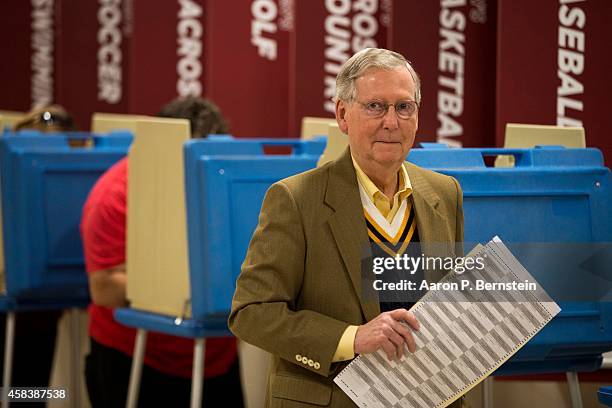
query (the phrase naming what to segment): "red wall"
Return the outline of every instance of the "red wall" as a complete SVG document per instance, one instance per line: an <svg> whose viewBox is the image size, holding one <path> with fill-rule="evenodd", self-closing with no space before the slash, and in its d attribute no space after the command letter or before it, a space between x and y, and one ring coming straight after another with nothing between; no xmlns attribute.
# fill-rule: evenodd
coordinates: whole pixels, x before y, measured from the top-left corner
<svg viewBox="0 0 612 408"><path fill-rule="evenodd" d="M612 2L607 0L536 2L525 0L502 0L500 5L498 39L497 100L497 142L502 143L505 124L509 122L561 125L581 125L585 128L587 145L601 148L608 160L612 157L612 123L608 120L611 104L612 82L610 75L612 68L609 23L612 19Z"/></svg>
<svg viewBox="0 0 612 408"><path fill-rule="evenodd" d="M213 99L218 104L229 119L232 133L239 136L256 137L288 137L288 123L289 107L287 103L288 93L289 34L287 25L292 18L293 10L283 6L284 0L231 1L209 0L206 18L206 75L205 94Z"/></svg>
<svg viewBox="0 0 612 408"><path fill-rule="evenodd" d="M612 2L605 0L564 0L541 2L522 0L234 0L99 0L39 0L8 2L0 18L0 34L12 44L3 49L4 64L0 64L0 109L27 110L37 102L56 101L75 114L79 127L87 130L93 111L155 114L164 103L179 95L204 95L218 103L230 121L232 132L238 136L298 137L303 116L333 116L333 94L337 69L353 53L366 46L386 47L399 51L411 60L424 81L418 141L436 141L465 146L489 146L502 143L505 123L582 124L586 128L587 144L601 148L609 157L612 153L611 125L606 120L612 84L607 75L612 69L607 22L612 21Z"/></svg>
<svg viewBox="0 0 612 408"><path fill-rule="evenodd" d="M390 47L406 56L412 63L422 79L422 102L419 119L418 141L436 141L455 146L489 146L494 143L495 87L495 57L496 1L469 1L465 0L441 1L395 0L393 5L392 28L390 32Z"/></svg>
<svg viewBox="0 0 612 408"><path fill-rule="evenodd" d="M299 135L302 116L334 117L334 105L331 99L334 95L335 79L338 69L352 54L366 47L386 47L390 13L389 9L391 2L387 0L373 1L349 0L325 0L321 1L295 1L295 26L291 36L291 53L289 83L290 95L289 99L290 111L291 134Z"/></svg>
<svg viewBox="0 0 612 408"><path fill-rule="evenodd" d="M130 38L128 28L129 22L126 18L123 4L118 0L101 0L97 2L74 0L55 1L58 12L56 30L57 38L56 102L61 104L75 116L77 126L81 129L90 127L91 113L96 112L129 112L129 95L126 89L130 79L128 70L130 59Z"/></svg>
<svg viewBox="0 0 612 408"><path fill-rule="evenodd" d="M41 103L53 98L54 92L55 48L55 18L56 12L53 2L47 2L38 7L36 17L32 17L33 7L29 1L15 1L3 4L3 11L0 15L0 36L3 40L4 44L2 48L2 63L0 63L0 109L27 111L35 103L35 98ZM34 30L38 33L34 53L32 43ZM33 79L33 72L37 72L37 79ZM38 22L35 28L32 27L34 21ZM36 68L32 69L33 63Z"/></svg>

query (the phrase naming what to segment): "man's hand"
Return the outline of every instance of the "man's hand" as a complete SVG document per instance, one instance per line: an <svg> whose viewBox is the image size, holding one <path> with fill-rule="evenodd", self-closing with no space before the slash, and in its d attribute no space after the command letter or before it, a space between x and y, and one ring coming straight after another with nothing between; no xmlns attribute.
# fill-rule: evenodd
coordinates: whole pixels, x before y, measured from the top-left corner
<svg viewBox="0 0 612 408"><path fill-rule="evenodd" d="M358 354L371 353L383 348L389 360L399 359L402 358L404 352L403 348L405 343L412 354L416 351L416 345L410 329L402 322L406 323L415 330L419 329L419 323L414 315L405 309L397 309L392 311L382 313L374 319L367 323L358 327L354 342L354 352Z"/></svg>

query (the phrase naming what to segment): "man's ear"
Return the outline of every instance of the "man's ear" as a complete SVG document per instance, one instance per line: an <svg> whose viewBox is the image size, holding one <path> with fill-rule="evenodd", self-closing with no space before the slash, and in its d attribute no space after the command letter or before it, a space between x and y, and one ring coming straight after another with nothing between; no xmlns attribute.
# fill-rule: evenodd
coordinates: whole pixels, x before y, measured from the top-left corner
<svg viewBox="0 0 612 408"><path fill-rule="evenodd" d="M348 134L348 125L346 119L347 110L347 106L345 102L339 99L336 103L336 107L335 111L336 119L340 129L343 133Z"/></svg>

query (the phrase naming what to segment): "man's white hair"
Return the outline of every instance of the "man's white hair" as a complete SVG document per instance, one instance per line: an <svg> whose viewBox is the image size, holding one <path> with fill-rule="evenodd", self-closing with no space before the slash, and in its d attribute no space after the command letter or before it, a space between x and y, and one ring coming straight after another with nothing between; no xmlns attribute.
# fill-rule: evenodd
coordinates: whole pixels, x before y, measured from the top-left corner
<svg viewBox="0 0 612 408"><path fill-rule="evenodd" d="M412 77L415 84L415 102L420 105L421 99L420 78L410 63L399 53L385 49L377 48L366 48L356 53L343 64L336 80L336 94L334 98L335 101L341 100L348 103L353 102L356 98L356 92L355 81L366 71L371 68L390 70L402 67L406 68Z"/></svg>

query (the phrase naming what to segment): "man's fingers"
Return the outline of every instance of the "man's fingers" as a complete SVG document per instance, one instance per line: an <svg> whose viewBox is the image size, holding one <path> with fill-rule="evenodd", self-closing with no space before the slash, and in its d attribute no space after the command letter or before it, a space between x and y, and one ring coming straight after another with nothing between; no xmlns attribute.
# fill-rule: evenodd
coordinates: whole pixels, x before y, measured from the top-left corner
<svg viewBox="0 0 612 408"><path fill-rule="evenodd" d="M413 353L416 351L416 343L414 338L410 330L402 324L398 323L395 329L402 337L407 346L409 351Z"/></svg>
<svg viewBox="0 0 612 408"><path fill-rule="evenodd" d="M416 343L411 331L418 329L419 324L414 315L405 309L396 309L394 311L383 313L374 320L366 324L368 328L366 335L366 339L377 332L377 339L371 338L370 345L365 352L372 352L382 348L390 361L397 359L402 358L406 352L404 350L404 343L410 352L414 353L416 350ZM364 352L361 346L358 351ZM374 346L374 350L370 349ZM356 352L358 347L355 347Z"/></svg>
<svg viewBox="0 0 612 408"><path fill-rule="evenodd" d="M394 360L397 350L395 346L390 340L387 340L383 342L382 347L386 354L389 361L390 361Z"/></svg>
<svg viewBox="0 0 612 408"><path fill-rule="evenodd" d="M392 318L397 321L404 321L415 330L419 330L420 325L414 314L410 312L405 309L396 309L390 312L389 312Z"/></svg>
<svg viewBox="0 0 612 408"><path fill-rule="evenodd" d="M393 343L396 348L397 352L397 355L400 359L403 355L403 354L404 337L394 330L392 330L390 334L387 336L389 340Z"/></svg>
<svg viewBox="0 0 612 408"><path fill-rule="evenodd" d="M416 317L412 312L408 312L408 316L406 320L405 321L415 330L419 330L420 328L420 324Z"/></svg>

